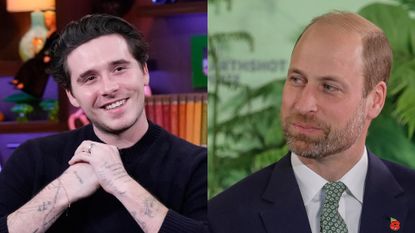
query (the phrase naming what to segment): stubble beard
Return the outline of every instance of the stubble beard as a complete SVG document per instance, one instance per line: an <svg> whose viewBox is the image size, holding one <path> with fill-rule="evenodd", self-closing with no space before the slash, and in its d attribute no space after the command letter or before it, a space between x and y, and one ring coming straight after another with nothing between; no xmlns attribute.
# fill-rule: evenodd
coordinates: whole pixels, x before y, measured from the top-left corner
<svg viewBox="0 0 415 233"><path fill-rule="evenodd" d="M111 135L119 135L128 130L136 124L139 119L144 113L144 109L141 109L137 116L133 118L132 122L131 120L126 122L122 125L116 128L112 127L108 124L105 122L93 122L93 124L97 129L106 134Z"/></svg>
<svg viewBox="0 0 415 233"><path fill-rule="evenodd" d="M281 116L282 123L284 134L286 138L289 149L298 155L306 158L317 159L326 157L344 151L352 146L360 136L364 127L365 119L364 106L365 101L361 99L361 102L348 122L345 127L339 129L331 126L313 116L309 116L296 113L290 115L284 118ZM322 135L312 137L302 134L296 133L289 129L292 122L300 122L317 126L323 131Z"/></svg>

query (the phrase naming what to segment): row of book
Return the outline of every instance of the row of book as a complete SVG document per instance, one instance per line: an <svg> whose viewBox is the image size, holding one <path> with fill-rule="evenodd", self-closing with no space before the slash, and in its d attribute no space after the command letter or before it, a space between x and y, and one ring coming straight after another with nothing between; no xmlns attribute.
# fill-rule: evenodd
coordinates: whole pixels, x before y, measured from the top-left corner
<svg viewBox="0 0 415 233"><path fill-rule="evenodd" d="M179 94L159 95L147 96L145 100L145 107L147 118L153 122L159 125L173 134L195 144L202 145L207 145L207 93L191 93L189 94Z"/></svg>

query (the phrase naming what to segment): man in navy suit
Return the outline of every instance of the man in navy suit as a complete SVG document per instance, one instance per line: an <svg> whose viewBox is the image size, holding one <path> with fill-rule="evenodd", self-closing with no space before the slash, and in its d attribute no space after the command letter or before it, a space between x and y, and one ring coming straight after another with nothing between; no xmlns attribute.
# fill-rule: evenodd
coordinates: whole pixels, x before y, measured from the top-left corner
<svg viewBox="0 0 415 233"><path fill-rule="evenodd" d="M392 60L391 48L383 32L376 26L357 14L345 12L332 12L316 18L308 25L298 40L293 51L283 94L281 112L281 121L290 151L283 159L246 178L209 201L209 222L212 233L280 233L350 232L348 233L415 232L415 172L393 163L381 160L365 148L365 141L371 121L378 116L384 106ZM327 184L341 185L344 189L340 193L332 214L337 216L336 227L324 231L325 224L332 224L333 218L322 217L331 194L324 188ZM337 229L338 221L343 226L342 230Z"/></svg>

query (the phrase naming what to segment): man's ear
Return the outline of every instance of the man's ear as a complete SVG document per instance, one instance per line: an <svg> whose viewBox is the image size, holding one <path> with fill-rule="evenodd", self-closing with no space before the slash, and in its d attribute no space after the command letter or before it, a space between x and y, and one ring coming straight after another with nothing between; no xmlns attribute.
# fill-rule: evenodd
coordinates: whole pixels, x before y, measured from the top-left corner
<svg viewBox="0 0 415 233"><path fill-rule="evenodd" d="M72 92L68 89L65 90L65 91L68 98L71 104L75 107L80 107L79 103L78 102L74 96L73 96Z"/></svg>
<svg viewBox="0 0 415 233"><path fill-rule="evenodd" d="M387 92L387 87L385 82L381 81L376 85L368 95L368 116L371 120L372 119L376 118L380 113L385 103Z"/></svg>
<svg viewBox="0 0 415 233"><path fill-rule="evenodd" d="M150 79L149 73L147 65L147 63L144 63L142 67L143 73L143 81L144 85L149 85Z"/></svg>

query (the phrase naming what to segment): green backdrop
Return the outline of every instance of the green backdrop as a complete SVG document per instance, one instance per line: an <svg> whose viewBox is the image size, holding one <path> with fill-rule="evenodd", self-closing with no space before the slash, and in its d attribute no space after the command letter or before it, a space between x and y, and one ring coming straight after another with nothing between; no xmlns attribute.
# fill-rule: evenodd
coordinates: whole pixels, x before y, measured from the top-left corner
<svg viewBox="0 0 415 233"><path fill-rule="evenodd" d="M414 58L415 40L414 22L411 17L413 6L405 1L334 0L266 0L258 1L238 0L209 0L208 10L209 80L208 84L209 100L209 129L208 133L209 173L209 196L211 197L251 173L281 158L287 151L278 120L282 86L286 74L292 48L299 34L312 18L331 10L342 10L358 12L383 28L391 42L394 52L394 64L387 103L381 116L372 124L367 142L368 148L384 158L415 168L415 149L413 135L415 127L415 62Z"/></svg>

